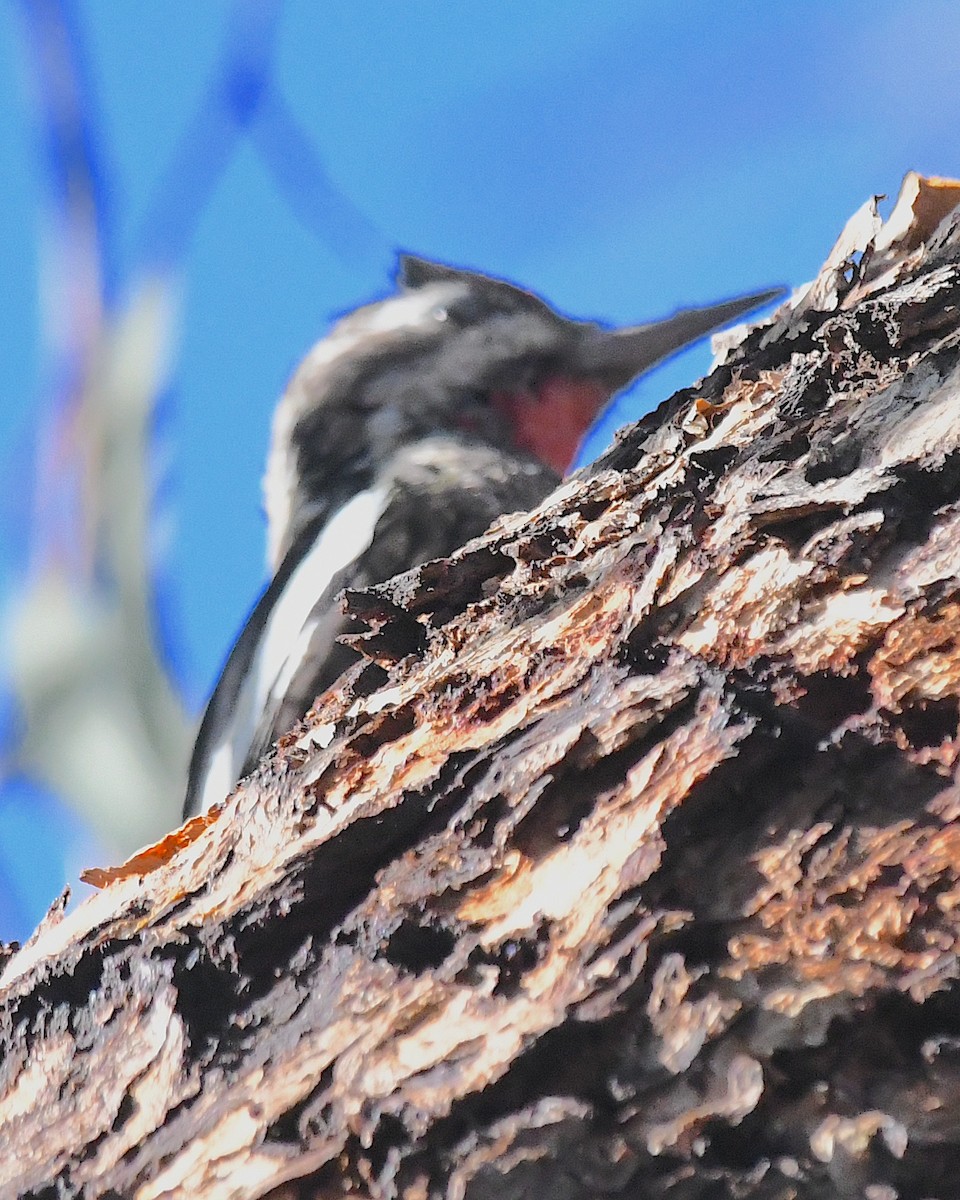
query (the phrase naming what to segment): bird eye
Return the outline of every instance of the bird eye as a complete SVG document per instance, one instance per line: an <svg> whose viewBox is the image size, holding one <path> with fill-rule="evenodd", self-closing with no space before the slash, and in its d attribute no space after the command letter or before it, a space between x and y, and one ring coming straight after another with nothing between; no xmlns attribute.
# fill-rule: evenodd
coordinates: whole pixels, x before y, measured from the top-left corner
<svg viewBox="0 0 960 1200"><path fill-rule="evenodd" d="M459 327L464 328L478 324L489 314L490 309L483 298L473 293L469 293L455 299L450 305L445 308L445 319L448 319Z"/></svg>
<svg viewBox="0 0 960 1200"><path fill-rule="evenodd" d="M457 298L451 302L438 304L430 309L430 317L438 323L450 324L460 327L470 324L477 317L476 306L471 303L466 303L461 299Z"/></svg>

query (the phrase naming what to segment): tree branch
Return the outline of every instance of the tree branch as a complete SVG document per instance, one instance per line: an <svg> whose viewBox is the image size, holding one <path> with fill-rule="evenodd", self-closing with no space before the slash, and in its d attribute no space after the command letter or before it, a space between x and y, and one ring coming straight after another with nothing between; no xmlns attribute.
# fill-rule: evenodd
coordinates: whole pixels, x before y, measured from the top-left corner
<svg viewBox="0 0 960 1200"><path fill-rule="evenodd" d="M872 206L859 213L813 285L731 349L710 376L631 428L595 467L567 482L534 512L507 517L459 553L348 599L368 655L222 806L124 869L99 874L107 887L12 956L2 977L0 1127L19 1155L0 1162L2 1186L24 1194L52 1186L141 1197L279 1195L796 1197L946 1195L960 1167L957 951L960 934L960 418L960 235L954 186L909 177L895 214L881 227Z"/></svg>

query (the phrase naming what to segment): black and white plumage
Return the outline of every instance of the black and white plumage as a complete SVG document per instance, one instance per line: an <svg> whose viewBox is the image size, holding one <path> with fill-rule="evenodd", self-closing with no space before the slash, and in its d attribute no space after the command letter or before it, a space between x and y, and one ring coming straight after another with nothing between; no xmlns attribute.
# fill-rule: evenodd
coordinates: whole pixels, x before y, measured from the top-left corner
<svg viewBox="0 0 960 1200"><path fill-rule="evenodd" d="M415 258L402 259L398 294L350 313L316 344L294 375L275 413L265 483L270 581L233 648L202 720L190 767L185 816L223 799L279 735L289 730L356 655L336 640L344 625L336 599L341 590L373 584L425 561L447 555L503 513L533 506L556 485L589 425L610 397L662 358L780 294L765 292L678 314L662 322L618 330L566 319L537 297L503 281Z"/></svg>

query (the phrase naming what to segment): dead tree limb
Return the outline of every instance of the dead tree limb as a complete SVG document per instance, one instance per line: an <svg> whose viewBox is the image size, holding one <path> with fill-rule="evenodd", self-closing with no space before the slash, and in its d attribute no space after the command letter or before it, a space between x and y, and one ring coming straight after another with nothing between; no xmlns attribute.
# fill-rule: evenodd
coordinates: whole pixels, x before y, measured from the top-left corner
<svg viewBox="0 0 960 1200"><path fill-rule="evenodd" d="M230 1197L367 1195L377 1197L864 1197L955 1196L960 1176L960 229L954 187L913 179L884 227L870 204L854 218L815 284L732 348L709 377L627 431L599 464L565 484L535 512L508 518L455 556L348 599L367 658L213 815L100 881L108 886L10 957L0 984L0 1194Z"/></svg>

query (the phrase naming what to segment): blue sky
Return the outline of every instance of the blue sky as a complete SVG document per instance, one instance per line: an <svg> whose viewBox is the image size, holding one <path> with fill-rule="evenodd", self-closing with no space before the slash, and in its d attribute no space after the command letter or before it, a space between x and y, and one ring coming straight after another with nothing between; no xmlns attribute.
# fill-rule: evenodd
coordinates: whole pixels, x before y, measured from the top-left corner
<svg viewBox="0 0 960 1200"><path fill-rule="evenodd" d="M282 4L269 78L325 166L333 200L321 211L300 155L268 129L238 136L228 153L192 162L175 156L230 43L232 5L216 0L138 4L80 0L72 6L92 92L117 296L131 287L151 260L173 254L181 281L178 352L162 414L163 623L190 706L198 708L263 578L260 480L272 407L292 368L335 313L389 290L394 250L401 248L501 274L533 288L570 313L621 322L654 318L676 308L778 283L799 284L815 272L847 217L873 192L895 193L904 172L960 174L960 8L954 0L805 0L804 4L746 2L490 0L482 5L372 0L334 6L294 0ZM0 8L0 155L5 195L0 210L0 315L4 330L0 445L6 491L0 519L0 579L8 589L25 564L31 437L44 398L38 279L44 171L32 106L20 8ZM710 358L702 347L670 363L621 400L588 447L598 452L611 430L701 374ZM34 898L6 922L0 902L0 938L39 915ZM265 163L264 149L285 166L283 188ZM191 214L182 237L167 226L181 208Z"/></svg>

